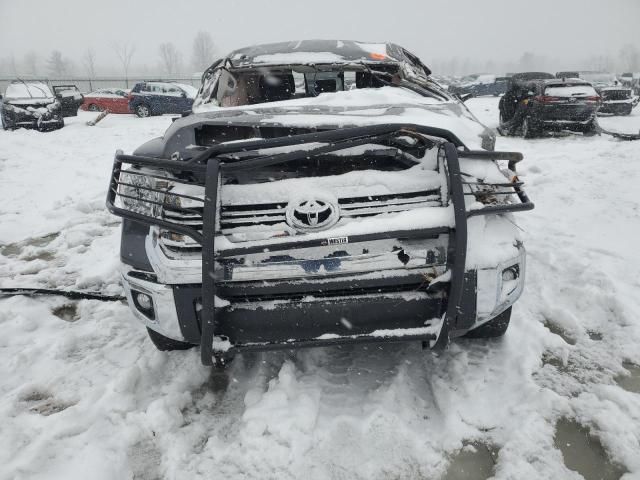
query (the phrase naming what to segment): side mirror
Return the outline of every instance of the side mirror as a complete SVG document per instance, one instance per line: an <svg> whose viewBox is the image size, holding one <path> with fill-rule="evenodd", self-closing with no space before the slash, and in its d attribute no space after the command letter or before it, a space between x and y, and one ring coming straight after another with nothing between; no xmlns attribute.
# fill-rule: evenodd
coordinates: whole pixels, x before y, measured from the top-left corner
<svg viewBox="0 0 640 480"><path fill-rule="evenodd" d="M0 95L0 100L4 99L3 98L3 96L1 93Z"/></svg>
<svg viewBox="0 0 640 480"><path fill-rule="evenodd" d="M469 93L466 93L458 95L459 99L464 103L465 102L469 99L473 97L473 94Z"/></svg>
<svg viewBox="0 0 640 480"><path fill-rule="evenodd" d="M181 94L182 99L183 98L186 98L187 97L186 92L183 91Z"/></svg>

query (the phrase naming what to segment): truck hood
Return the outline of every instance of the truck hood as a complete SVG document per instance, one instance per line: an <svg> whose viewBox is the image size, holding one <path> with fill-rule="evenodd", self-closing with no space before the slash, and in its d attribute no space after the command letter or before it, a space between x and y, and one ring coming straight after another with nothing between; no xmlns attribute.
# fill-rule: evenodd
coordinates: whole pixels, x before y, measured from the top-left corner
<svg viewBox="0 0 640 480"><path fill-rule="evenodd" d="M166 157L175 152L183 152L187 146L196 145L195 130L204 125L249 125L300 128L319 128L326 129L383 124L416 124L450 130L469 148L492 150L495 140L494 133L477 120L461 102L424 97L405 89L393 87L374 88L322 94L316 97L237 107L223 107L200 105L194 108L194 114L177 120L172 124L161 139L155 139L139 148L135 153Z"/></svg>

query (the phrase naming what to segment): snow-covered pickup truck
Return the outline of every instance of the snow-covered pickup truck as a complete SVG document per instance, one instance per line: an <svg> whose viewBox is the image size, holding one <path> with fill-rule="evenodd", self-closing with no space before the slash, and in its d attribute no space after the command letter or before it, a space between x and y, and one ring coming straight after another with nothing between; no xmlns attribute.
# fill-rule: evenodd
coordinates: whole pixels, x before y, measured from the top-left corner
<svg viewBox="0 0 640 480"><path fill-rule="evenodd" d="M207 69L191 115L175 120L163 137L149 141L130 155L117 151L107 201L110 211L124 218L121 242L122 280L132 311L145 324L156 347L166 350L200 345L203 364L221 364L243 351L387 341L422 341L425 347L439 347L458 336L498 337L507 330L512 306L524 288L525 252L511 213L533 208L514 172L520 153L493 151L495 137L456 99L429 78L430 71L413 55L394 44L370 44L342 41L305 41L258 46L236 51Z"/></svg>

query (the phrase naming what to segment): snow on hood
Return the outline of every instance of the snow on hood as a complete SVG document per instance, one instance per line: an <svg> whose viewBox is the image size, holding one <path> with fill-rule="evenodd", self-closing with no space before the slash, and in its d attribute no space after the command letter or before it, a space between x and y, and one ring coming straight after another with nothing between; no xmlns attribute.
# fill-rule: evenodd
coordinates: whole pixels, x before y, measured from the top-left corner
<svg viewBox="0 0 640 480"><path fill-rule="evenodd" d="M194 113L203 113L210 119L232 117L234 122L249 121L266 124L277 124L295 127L305 127L321 125L330 125L339 128L347 126L357 126L394 123L409 123L445 129L451 131L470 149L482 149L482 137L492 133L473 116L463 104L455 101L445 101L423 96L403 88L393 87L371 88L320 94L319 96L237 107L221 107L211 104L194 106Z"/></svg>
<svg viewBox="0 0 640 480"><path fill-rule="evenodd" d="M35 99L39 100L44 99L50 99L54 97L51 91L46 84L39 82L34 82L30 83L12 83L6 87L5 100L20 99Z"/></svg>

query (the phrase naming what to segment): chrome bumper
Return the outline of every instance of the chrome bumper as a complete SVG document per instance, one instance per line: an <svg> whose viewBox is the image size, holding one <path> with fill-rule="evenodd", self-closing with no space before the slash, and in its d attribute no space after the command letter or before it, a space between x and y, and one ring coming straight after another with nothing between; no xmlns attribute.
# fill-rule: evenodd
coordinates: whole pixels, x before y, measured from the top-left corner
<svg viewBox="0 0 640 480"><path fill-rule="evenodd" d="M520 246L518 255L510 260L503 262L494 268L479 269L477 272L477 280L476 301L477 315L475 327L480 325L494 318L515 303L522 293L525 281L526 265L526 252L523 246ZM505 281L503 278L503 272L511 267L518 267L518 275L516 279Z"/></svg>
<svg viewBox="0 0 640 480"><path fill-rule="evenodd" d="M173 290L170 286L157 283L130 276L131 268L123 265L121 276L122 285L125 291L128 303L133 314L147 327L169 338L181 341L185 341L181 331L176 306ZM153 310L153 315L146 314L138 307L134 297L137 293L147 294L152 300Z"/></svg>

